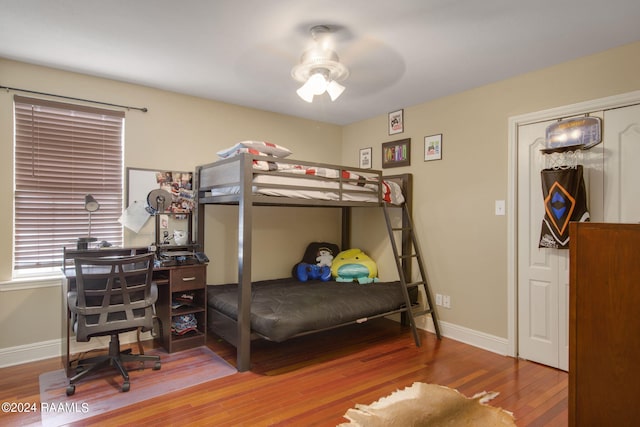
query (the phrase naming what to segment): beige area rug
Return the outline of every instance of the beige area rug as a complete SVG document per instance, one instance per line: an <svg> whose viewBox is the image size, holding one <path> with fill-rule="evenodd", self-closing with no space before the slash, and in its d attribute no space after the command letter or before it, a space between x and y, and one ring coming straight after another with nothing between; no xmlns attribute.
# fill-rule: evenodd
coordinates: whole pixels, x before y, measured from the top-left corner
<svg viewBox="0 0 640 427"><path fill-rule="evenodd" d="M208 348L204 346L170 354L158 348L145 353L161 355L161 370L154 371L150 368L154 365L147 362L148 368L141 370L137 369L137 365L130 366L130 392L121 392L122 378L115 369L105 369L95 373L77 384L75 394L67 398L66 391L68 380L63 369L42 374L39 376L42 422L43 426L57 426L64 425L127 406L165 394L237 373L236 369Z"/></svg>
<svg viewBox="0 0 640 427"><path fill-rule="evenodd" d="M516 426L513 415L509 412L486 404L486 402L496 397L499 393L483 392L468 398L457 391L443 386L416 382L411 386L393 393L369 405L357 404L355 408L349 409L344 416L351 422L342 424L338 427L347 427L434 426L444 426L453 427L457 426L490 427Z"/></svg>

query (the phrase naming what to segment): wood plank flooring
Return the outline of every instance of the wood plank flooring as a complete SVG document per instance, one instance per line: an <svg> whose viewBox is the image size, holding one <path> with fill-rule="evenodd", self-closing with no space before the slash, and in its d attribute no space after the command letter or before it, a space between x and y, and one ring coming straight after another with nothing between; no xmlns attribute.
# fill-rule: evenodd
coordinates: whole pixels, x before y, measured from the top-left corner
<svg viewBox="0 0 640 427"><path fill-rule="evenodd" d="M416 349L409 329L389 320L377 319L366 323L299 338L282 343L259 341L253 342L252 371L240 373L156 398L135 407L129 407L91 418L73 425L117 426L122 425L151 426L163 425L268 426L333 426L347 421L342 415L357 403L367 404L417 381L445 385L458 390L469 397L481 391L497 391L501 394L490 403L513 412L518 426L566 426L568 422L568 374L564 372L533 363L495 354L444 337L440 342L430 333L422 331L423 345ZM0 402L39 402L38 376L43 372L61 368L59 358L0 369ZM40 416L39 412L22 414L0 413L0 422L3 426L39 424ZM211 334L206 345L235 366L235 349ZM135 393L135 383L131 383L131 393Z"/></svg>

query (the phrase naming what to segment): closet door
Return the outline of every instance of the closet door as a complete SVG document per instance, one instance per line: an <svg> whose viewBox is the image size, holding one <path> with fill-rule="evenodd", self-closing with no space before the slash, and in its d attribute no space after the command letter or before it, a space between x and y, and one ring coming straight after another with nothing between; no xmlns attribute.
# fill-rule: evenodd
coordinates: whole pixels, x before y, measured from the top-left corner
<svg viewBox="0 0 640 427"><path fill-rule="evenodd" d="M522 358L555 367L567 368L568 363L561 364L559 354L561 346L568 348L567 334L560 332L568 330L566 325L568 302L567 298L568 272L568 258L564 250L545 248L538 248L540 233L544 210L540 171L545 168L545 161L540 151L545 145L545 129L556 120L552 120L520 127L518 134L518 305L518 355Z"/></svg>
<svg viewBox="0 0 640 427"><path fill-rule="evenodd" d="M636 105L619 109L611 110L605 113L604 137L606 152L604 159L604 187L604 218L605 222L630 223L640 223L640 105Z"/></svg>
<svg viewBox="0 0 640 427"><path fill-rule="evenodd" d="M544 215L544 206L540 173L547 166L545 159L540 150L545 147L545 129L557 119L521 126L518 131L518 335L518 353L519 357L568 371L569 349L568 324L569 290L569 249L538 248L541 226ZM588 205L592 220L603 220L603 143L587 151L581 153L581 163L584 167L584 177L588 200ZM603 112L590 114L602 118Z"/></svg>
<svg viewBox="0 0 640 427"><path fill-rule="evenodd" d="M518 355L523 358L565 370L568 370L568 250L542 249L537 247L543 212L540 171L545 165L539 149L543 147L546 126L557 120L518 126L517 191L517 237ZM591 221L640 223L640 105L632 105L589 114L603 119L603 142L582 153L582 161Z"/></svg>

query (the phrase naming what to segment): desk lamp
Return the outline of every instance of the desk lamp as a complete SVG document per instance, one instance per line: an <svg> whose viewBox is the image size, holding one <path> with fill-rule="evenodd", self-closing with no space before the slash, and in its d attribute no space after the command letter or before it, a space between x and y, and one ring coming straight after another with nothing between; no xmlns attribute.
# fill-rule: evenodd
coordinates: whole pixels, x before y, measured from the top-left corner
<svg viewBox="0 0 640 427"><path fill-rule="evenodd" d="M97 238L91 236L91 214L99 209L100 205L99 204L92 195L86 195L84 205L85 210L88 211L89 215L88 236L78 238L77 247L78 250L84 250L88 249L88 243L97 241Z"/></svg>

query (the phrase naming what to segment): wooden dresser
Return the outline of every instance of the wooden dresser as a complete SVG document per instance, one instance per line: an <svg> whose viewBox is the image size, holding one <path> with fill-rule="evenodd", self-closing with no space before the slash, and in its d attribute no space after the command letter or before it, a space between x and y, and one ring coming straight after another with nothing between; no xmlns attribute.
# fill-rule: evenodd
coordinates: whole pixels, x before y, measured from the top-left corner
<svg viewBox="0 0 640 427"><path fill-rule="evenodd" d="M570 292L569 347L569 426L623 426L640 425L640 405L637 400L640 395L640 224L570 223Z"/></svg>

